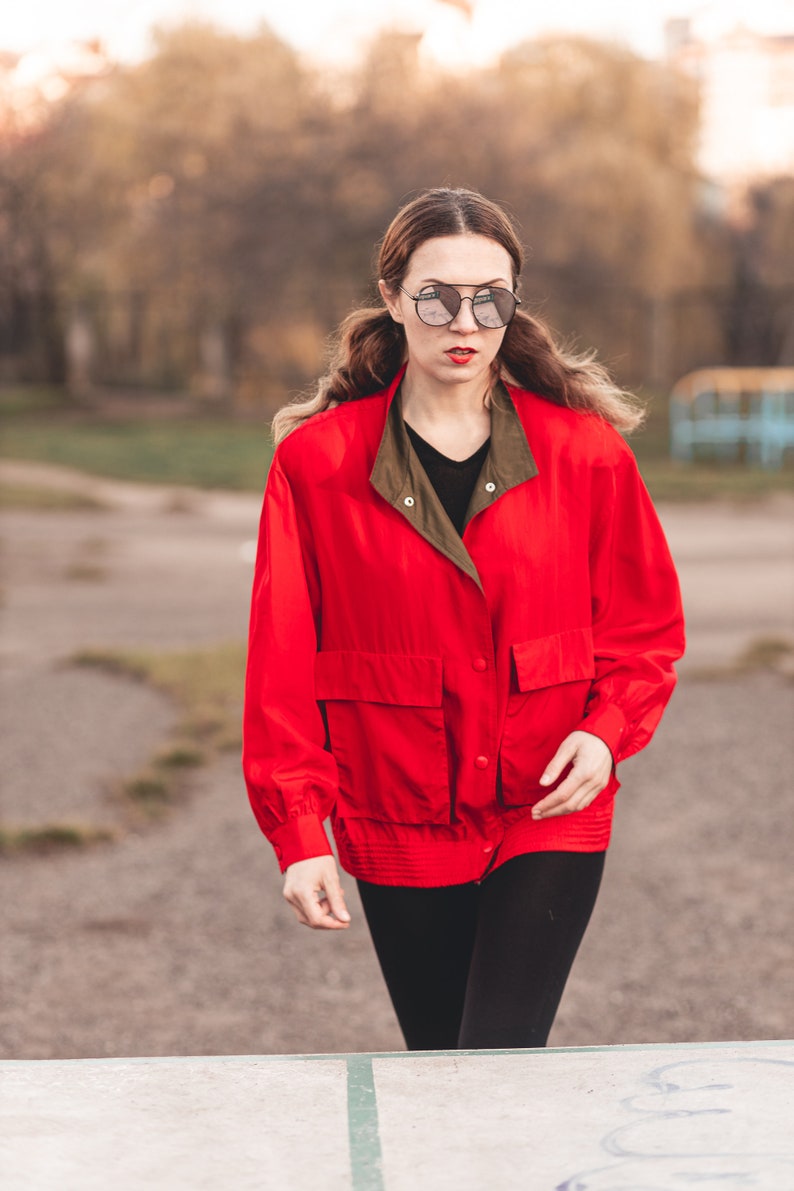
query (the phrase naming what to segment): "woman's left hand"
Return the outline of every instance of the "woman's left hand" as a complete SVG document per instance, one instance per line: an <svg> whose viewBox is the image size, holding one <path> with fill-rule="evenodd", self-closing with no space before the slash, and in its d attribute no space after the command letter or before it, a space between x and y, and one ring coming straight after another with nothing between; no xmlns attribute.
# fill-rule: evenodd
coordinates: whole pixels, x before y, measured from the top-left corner
<svg viewBox="0 0 794 1191"><path fill-rule="evenodd" d="M564 739L540 779L540 784L545 787L555 782L566 767L571 764L571 770L559 787L532 808L532 817L538 819L559 816L582 810L589 805L608 783L613 767L612 755L606 743L595 735L582 731L575 731Z"/></svg>

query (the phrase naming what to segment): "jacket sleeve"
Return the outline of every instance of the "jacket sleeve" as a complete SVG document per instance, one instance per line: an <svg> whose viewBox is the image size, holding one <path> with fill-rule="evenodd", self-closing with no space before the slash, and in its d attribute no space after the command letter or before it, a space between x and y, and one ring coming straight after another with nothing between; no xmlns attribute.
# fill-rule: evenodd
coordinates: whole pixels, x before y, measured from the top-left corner
<svg viewBox="0 0 794 1191"><path fill-rule="evenodd" d="M317 647L317 633L294 494L277 452L268 477L262 511L251 610L243 724L243 768L251 805L261 828L274 847L282 872L295 861L332 853L323 824L335 801L338 784L336 762L326 749L326 727L314 691L314 670Z"/></svg>
<svg viewBox="0 0 794 1191"><path fill-rule="evenodd" d="M578 728L601 737L609 747L616 763L643 748L650 740L676 682L674 663L684 652L684 625L679 583L664 533L629 448L622 441L615 466L602 473L596 502L598 518L591 541L592 620L595 661L595 676L585 715Z"/></svg>

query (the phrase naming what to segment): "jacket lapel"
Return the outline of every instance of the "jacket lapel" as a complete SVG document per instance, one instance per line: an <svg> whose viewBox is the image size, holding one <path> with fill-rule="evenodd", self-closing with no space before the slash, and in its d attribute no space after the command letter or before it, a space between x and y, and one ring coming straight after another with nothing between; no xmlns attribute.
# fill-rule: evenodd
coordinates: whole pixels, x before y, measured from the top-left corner
<svg viewBox="0 0 794 1191"><path fill-rule="evenodd" d="M461 538L450 521L412 446L403 422L398 377L390 401L383 433L370 478L372 486L431 544L483 588L476 567ZM466 513L466 525L513 487L537 475L538 471L521 423L507 389L499 381L491 411L491 445Z"/></svg>
<svg viewBox="0 0 794 1191"><path fill-rule="evenodd" d="M496 386L491 407L491 441L489 450L466 513L466 525L479 513L486 509L512 488L538 475L538 469L530 448L524 429L506 386L500 380Z"/></svg>

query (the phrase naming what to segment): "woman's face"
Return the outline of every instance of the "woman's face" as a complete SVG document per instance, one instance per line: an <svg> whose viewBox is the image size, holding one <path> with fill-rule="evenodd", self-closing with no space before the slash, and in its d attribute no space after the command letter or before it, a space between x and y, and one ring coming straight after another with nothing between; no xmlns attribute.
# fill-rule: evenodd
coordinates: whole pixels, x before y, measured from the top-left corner
<svg viewBox="0 0 794 1191"><path fill-rule="evenodd" d="M401 290L393 291L381 280L378 287L393 319L403 325L407 341L408 361L407 377L414 385L430 382L432 386L467 384L477 388L481 383L484 391L490 386L493 362L501 346L506 327L490 328L481 326L475 319L471 301L463 301L453 321L441 326L426 325L418 315L415 302ZM513 291L512 263L509 254L498 242L481 235L464 233L430 239L421 244L412 254L402 287L414 296L425 288L440 284L454 285L462 297L473 297L479 289L490 285Z"/></svg>

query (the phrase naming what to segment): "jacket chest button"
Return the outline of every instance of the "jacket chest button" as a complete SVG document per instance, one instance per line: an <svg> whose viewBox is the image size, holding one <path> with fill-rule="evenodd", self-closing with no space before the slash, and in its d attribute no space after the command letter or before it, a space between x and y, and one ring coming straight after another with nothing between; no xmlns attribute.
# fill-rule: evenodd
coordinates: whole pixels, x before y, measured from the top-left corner
<svg viewBox="0 0 794 1191"><path fill-rule="evenodd" d="M485 491L492 494L496 490L496 486L494 482L487 482L485 485Z"/></svg>
<svg viewBox="0 0 794 1191"><path fill-rule="evenodd" d="M477 657L472 660L472 666L475 671L480 672L484 672L487 668L487 660L481 657Z"/></svg>
<svg viewBox="0 0 794 1191"><path fill-rule="evenodd" d="M475 758L474 763L475 767L479 769L483 769L487 768L489 764L489 760L487 756L481 755Z"/></svg>
<svg viewBox="0 0 794 1191"><path fill-rule="evenodd" d="M415 500L412 496L407 496L404 500L404 505L409 508L415 506Z"/></svg>

